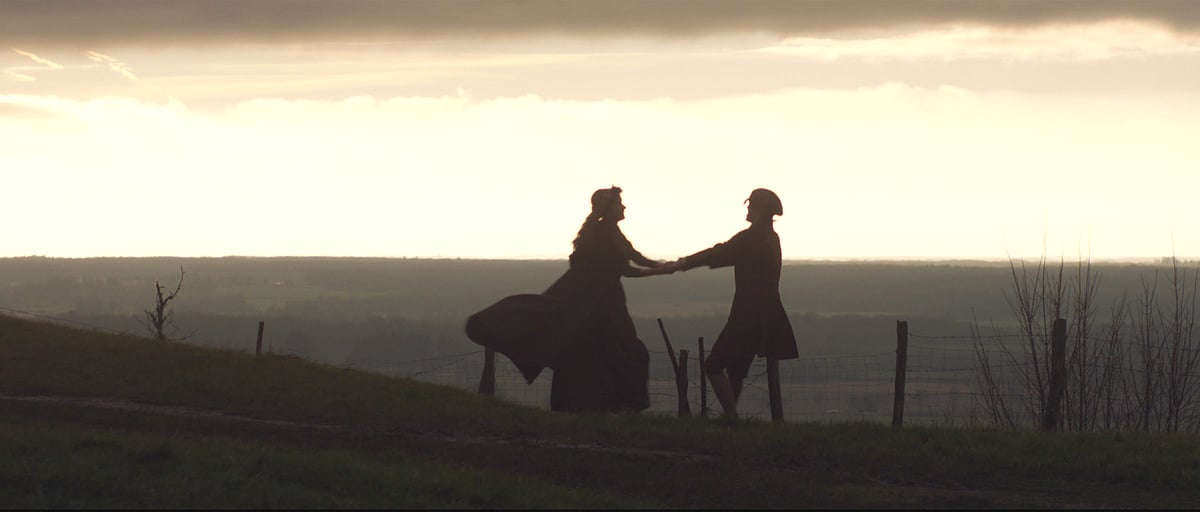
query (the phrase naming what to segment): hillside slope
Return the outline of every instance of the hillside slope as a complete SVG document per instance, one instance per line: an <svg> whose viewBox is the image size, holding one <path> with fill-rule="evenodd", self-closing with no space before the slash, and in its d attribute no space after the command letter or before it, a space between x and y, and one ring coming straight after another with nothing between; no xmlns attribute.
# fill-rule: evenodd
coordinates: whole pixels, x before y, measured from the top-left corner
<svg viewBox="0 0 1200 512"><path fill-rule="evenodd" d="M873 424L787 425L629 415L566 415L519 407L473 393L316 364L293 358L266 357L72 329L0 316L0 482L0 506L337 507L933 507L956 506L989 507L1193 507L1200 502L1200 444L1196 436L1020 433L910 429L897 432Z"/></svg>

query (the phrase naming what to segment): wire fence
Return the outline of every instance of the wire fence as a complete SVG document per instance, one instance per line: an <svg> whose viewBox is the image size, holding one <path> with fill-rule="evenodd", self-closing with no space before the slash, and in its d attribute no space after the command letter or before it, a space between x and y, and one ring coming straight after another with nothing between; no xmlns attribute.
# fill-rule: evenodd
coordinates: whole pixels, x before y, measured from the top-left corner
<svg viewBox="0 0 1200 512"><path fill-rule="evenodd" d="M907 425L924 425L957 428L970 427L1010 427L1032 429L1038 425L1040 413L1023 376L1032 369L1021 348L1012 346L1023 338L1018 335L984 336L923 336L910 334L907 356L903 422ZM887 351L837 356L809 357L779 361L780 387L785 422L868 422L891 423L895 398L896 352ZM485 360L483 350L437 358L391 363L364 361L350 364L353 368L471 390L478 390ZM548 369L531 384L527 384L517 370L504 356L496 356L495 395L503 400L548 409L553 370ZM665 351L650 351L649 414L677 415L678 391L671 360ZM757 359L752 365L737 408L743 417L770 419L770 405L765 359ZM702 392L700 383L701 361L690 350L687 364L687 403L692 414L718 415L722 411L710 388ZM1145 375L1146 369L1127 364L1116 367L1090 364L1089 372L1122 370L1135 380ZM1127 411L1136 408L1135 397L1118 396L1107 406ZM1006 418L998 418L989 400L1004 399L1009 407ZM1182 424L1200 428L1200 411L1186 411ZM980 381L985 364L993 378L995 389L988 391ZM1192 378L1200 383L1200 373Z"/></svg>
<svg viewBox="0 0 1200 512"><path fill-rule="evenodd" d="M806 357L778 362L785 420L799 422L891 421L894 392L895 352L829 357ZM906 422L929 424L943 423L958 424L968 417L973 377L967 360L956 362L957 367L940 370L922 357L916 364L910 365ZM437 358L400 362L359 361L348 364L351 368L470 390L478 390L484 364L484 351L480 351ZM548 368L531 384L526 384L522 376L506 357L496 356L495 395L510 402L548 409L553 370ZM678 389L670 359L665 351L650 351L648 390L650 402L648 413L674 415L678 410ZM739 412L742 416L764 419L771 418L765 360L758 359L752 365L739 402ZM711 389L702 391L700 383L701 361L689 354L687 365L687 401L692 414L720 414L721 410ZM944 362L946 352L938 354ZM915 361L910 350L910 362Z"/></svg>
<svg viewBox="0 0 1200 512"><path fill-rule="evenodd" d="M1064 396L1058 405L1060 428L1067 430L1111 430L1200 431L1200 363L1200 349L1195 338L1161 336L1141 340L1128 336L1081 336L1074 332L1065 337L1063 360ZM1047 408L1051 408L1049 394L1052 371L1051 334L1026 332L963 336L925 336L910 333L909 358L907 369L908 382L924 383L924 393L910 384L906 396L910 401L915 394L925 394L924 399L934 405L934 423L1024 429L1038 428Z"/></svg>
<svg viewBox="0 0 1200 512"><path fill-rule="evenodd" d="M1045 361L1031 361L1032 346L1048 343L1048 336L1004 333L985 335L948 336L908 333L903 424L951 427L1002 427L1035 428L1040 414L1029 381ZM779 360L780 388L785 422L892 422L897 354L890 350L878 352ZM1089 397L1067 395L1065 408L1079 408L1078 418L1084 418L1084 407L1093 407L1091 429L1148 429L1133 413L1148 411L1139 392L1164 378L1157 368L1142 364L1137 355L1148 350L1148 344L1097 337L1073 340L1121 351L1123 357L1105 362L1079 361L1070 371L1093 380L1119 377L1126 387L1105 397L1096 391ZM435 357L400 361L359 360L334 363L349 368L473 391L478 390L485 362L483 349ZM548 409L553 370L548 368L531 384L527 384L517 368L502 354L495 359L495 396L514 403ZM676 415L678 408L678 388L668 352L651 350L648 387L651 414ZM752 365L737 407L743 417L770 419L766 361L758 358ZM692 414L720 415L721 408L711 390L701 388L702 363L697 351L690 351L687 366L687 401ZM1191 393L1175 413L1183 430L1200 431L1200 374L1195 366L1184 368L1174 377L1186 385L1182 392ZM129 334L62 318L0 307L0 313L117 334ZM274 353L318 361L308 354L283 347ZM1199 349L1188 345L1177 348L1186 357ZM1167 430L1160 418L1153 429ZM1003 418L997 411L998 401L1004 404ZM1157 405L1156 418L1165 412ZM1076 419L1084 427L1088 421Z"/></svg>

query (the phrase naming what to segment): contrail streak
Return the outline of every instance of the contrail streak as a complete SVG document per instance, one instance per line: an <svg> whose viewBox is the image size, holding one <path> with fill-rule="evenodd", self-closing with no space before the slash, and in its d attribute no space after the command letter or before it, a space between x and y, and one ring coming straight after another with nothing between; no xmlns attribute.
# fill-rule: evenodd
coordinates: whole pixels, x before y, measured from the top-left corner
<svg viewBox="0 0 1200 512"><path fill-rule="evenodd" d="M21 55L28 57L37 63L42 64L52 69L61 70L65 68L63 66L53 61L38 56L32 53L20 50L12 47L11 50Z"/></svg>
<svg viewBox="0 0 1200 512"><path fill-rule="evenodd" d="M136 76L124 63L113 57L97 52L88 50L84 53L90 60L107 65L110 69L135 82L155 92L167 97L172 102L178 101L172 96L158 87Z"/></svg>
<svg viewBox="0 0 1200 512"><path fill-rule="evenodd" d="M122 63L113 57L92 51L86 51L86 56L93 61L107 64L110 69L132 80L146 85Z"/></svg>

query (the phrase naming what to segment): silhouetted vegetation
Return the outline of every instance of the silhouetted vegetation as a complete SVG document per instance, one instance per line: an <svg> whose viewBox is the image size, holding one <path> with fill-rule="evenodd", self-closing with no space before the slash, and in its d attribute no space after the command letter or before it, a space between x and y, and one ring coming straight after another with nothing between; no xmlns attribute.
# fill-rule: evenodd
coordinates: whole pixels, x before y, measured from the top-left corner
<svg viewBox="0 0 1200 512"><path fill-rule="evenodd" d="M157 341L167 341L169 335L173 337L174 333L177 329L173 321L174 309L171 304L182 289L184 274L183 268L181 266L178 282L174 290L168 291L164 294L165 289L159 281L155 281L155 304L151 308L143 310L145 316L143 325Z"/></svg>
<svg viewBox="0 0 1200 512"><path fill-rule="evenodd" d="M1044 418L1049 407L1062 407L1063 415L1051 428L1076 431L1104 430L1195 431L1200 428L1200 335L1196 300L1200 268L1187 269L1176 258L1164 259L1166 265L1147 268L1137 288L1124 288L1106 305L1099 300L1102 273L1089 262L1080 262L1069 272L1064 263L1049 266L1044 258L1031 267L1022 262L1010 262L1011 286L1005 295L1017 326L1012 332L993 325L989 337L977 323L974 330L981 371L979 375L987 412L994 424L1018 430ZM1065 390L1060 402L1052 403L1051 330L1056 319L1066 319Z"/></svg>

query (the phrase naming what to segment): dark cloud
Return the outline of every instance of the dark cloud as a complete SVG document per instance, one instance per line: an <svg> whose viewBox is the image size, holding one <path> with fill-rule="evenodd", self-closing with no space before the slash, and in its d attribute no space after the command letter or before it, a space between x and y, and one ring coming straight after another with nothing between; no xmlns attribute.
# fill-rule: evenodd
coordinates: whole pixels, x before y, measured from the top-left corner
<svg viewBox="0 0 1200 512"><path fill-rule="evenodd" d="M0 45L26 45L32 48L185 45L237 43L291 43L317 41L362 41L431 38L499 38L530 35L684 37L745 32L785 36L854 30L895 29L965 22L1014 27L1127 18L1159 22L1181 32L1200 28L1200 1L1192 0L52 0L0 0Z"/></svg>

